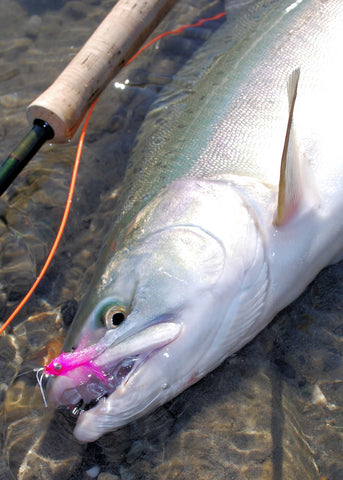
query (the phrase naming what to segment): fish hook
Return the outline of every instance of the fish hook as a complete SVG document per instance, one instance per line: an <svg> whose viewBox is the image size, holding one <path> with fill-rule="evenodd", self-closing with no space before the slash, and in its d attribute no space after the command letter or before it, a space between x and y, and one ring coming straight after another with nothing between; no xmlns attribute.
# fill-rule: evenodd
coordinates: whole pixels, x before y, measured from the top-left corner
<svg viewBox="0 0 343 480"><path fill-rule="evenodd" d="M44 371L44 367L34 369L35 373L36 371L36 378L40 389L45 407L49 407L48 406L42 383L43 382L43 378L46 376Z"/></svg>

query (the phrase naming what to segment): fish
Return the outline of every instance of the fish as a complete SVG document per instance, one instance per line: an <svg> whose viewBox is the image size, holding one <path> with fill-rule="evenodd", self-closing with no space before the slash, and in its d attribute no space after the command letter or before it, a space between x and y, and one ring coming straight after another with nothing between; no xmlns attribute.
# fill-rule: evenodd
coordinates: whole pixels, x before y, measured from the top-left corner
<svg viewBox="0 0 343 480"><path fill-rule="evenodd" d="M60 357L49 366L48 403L66 406L78 414L74 435L79 441L90 442L151 412L202 378L250 341L285 307L298 297L322 268L343 258L342 186L343 164L340 131L343 106L342 84L343 68L340 52L343 41L343 5L340 0L273 0L243 1L226 2L227 19L185 67L182 76L190 75L192 80L182 89L177 81L166 90L148 114L138 138L121 190L120 210L101 253L93 279L70 328Z"/></svg>

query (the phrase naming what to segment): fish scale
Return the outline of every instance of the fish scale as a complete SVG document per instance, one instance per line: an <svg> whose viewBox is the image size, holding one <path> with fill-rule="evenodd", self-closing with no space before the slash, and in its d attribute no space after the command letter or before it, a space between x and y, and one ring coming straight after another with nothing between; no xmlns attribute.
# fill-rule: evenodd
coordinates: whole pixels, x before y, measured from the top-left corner
<svg viewBox="0 0 343 480"><path fill-rule="evenodd" d="M277 313L296 298L323 267L342 257L343 246L342 193L343 161L340 142L340 115L343 108L342 84L343 68L340 52L343 41L343 5L340 0L325 2L318 0L263 0L256 2L228 2L227 20L165 90L145 120L121 190L120 213L105 245L93 280L68 334L64 349L100 344L107 349L102 356L112 368L116 367L115 350L130 353L130 340L135 344L135 354L140 360L106 396L98 399L78 419L74 434L81 441L91 441L136 419L172 398L205 375L249 341L270 322ZM76 373L72 380L60 376L51 381L48 398L60 404L79 387ZM110 325L107 312L114 312L116 304L123 317L121 324ZM158 325L160 343L149 343L151 329ZM178 335L170 339L168 330L174 323ZM190 82L177 81L189 76ZM112 364L111 347L115 341Z"/></svg>

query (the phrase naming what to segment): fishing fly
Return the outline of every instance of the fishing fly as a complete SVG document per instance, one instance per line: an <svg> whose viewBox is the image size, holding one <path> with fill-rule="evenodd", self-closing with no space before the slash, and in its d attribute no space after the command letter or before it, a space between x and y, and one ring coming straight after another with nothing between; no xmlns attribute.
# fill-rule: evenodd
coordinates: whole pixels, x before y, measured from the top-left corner
<svg viewBox="0 0 343 480"><path fill-rule="evenodd" d="M36 378L43 398L44 406L48 406L43 386L43 382L44 378L59 376L73 376L80 384L91 376L95 376L101 381L106 384L108 383L107 374L94 364L95 359L107 348L103 345L94 345L84 348L80 347L72 352L67 353L63 352L51 361L45 366L34 370L36 373Z"/></svg>
<svg viewBox="0 0 343 480"><path fill-rule="evenodd" d="M49 407L48 406L43 386L44 379L49 377L64 376L79 376L77 381L81 382L83 378L93 375L106 384L108 379L106 374L94 364L95 358L103 352L105 348L94 345L83 349L81 344L75 351L68 353L63 352L49 363L48 365L35 369L37 382L39 386L45 407ZM25 296L10 315L0 328L0 335L5 331L7 327L21 310L27 302L40 282L48 268L56 251L65 228L72 202L78 170L79 165L88 123L93 110L97 102L97 98L91 106L86 117L81 133L76 154L68 196L64 213L57 234L46 261L42 269L37 278ZM192 27L199 27L204 23L210 21L217 20L225 16L227 12L222 12L209 18L204 18L193 24L179 26L177 29L165 32L155 37L138 50L126 63L127 65L152 44L166 36L180 34L185 29Z"/></svg>

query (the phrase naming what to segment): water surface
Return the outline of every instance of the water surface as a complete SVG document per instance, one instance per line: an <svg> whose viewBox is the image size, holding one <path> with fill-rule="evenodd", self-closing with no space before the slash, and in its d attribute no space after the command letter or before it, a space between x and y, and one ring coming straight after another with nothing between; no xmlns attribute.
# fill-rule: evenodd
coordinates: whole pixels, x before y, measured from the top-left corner
<svg viewBox="0 0 343 480"><path fill-rule="evenodd" d="M116 198L139 127L158 92L174 75L176 88L185 88L187 81L177 71L220 24L193 29L176 38L167 38L139 59L104 92L91 120L69 224L53 263L34 296L0 341L0 419L1 437L0 479L87 479L93 466L99 478L168 480L219 479L242 480L339 480L343 478L342 350L343 266L338 264L323 271L297 302L285 310L249 345L196 385L156 412L87 446L78 443L72 438L73 418L62 411L55 412L44 407L33 371L59 352L67 328L90 279L102 243L116 215ZM102 0L65 1L0 0L0 154L3 159L28 129L25 107L52 82L112 6L114 2ZM46 145L0 200L0 318L5 319L25 294L42 266L56 233L66 198L76 140L67 145ZM187 0L179 3L160 28L164 31L222 11L222 1ZM122 89L121 84L128 77L131 86Z"/></svg>

